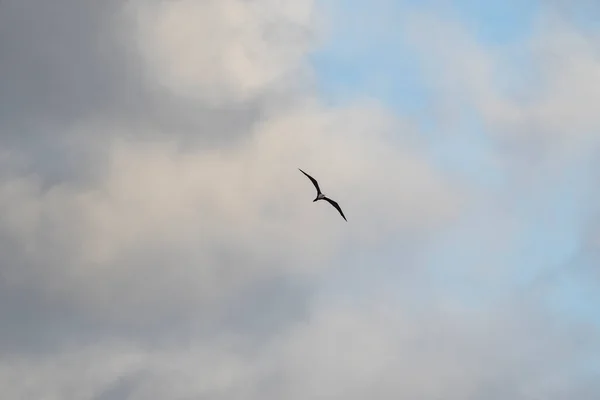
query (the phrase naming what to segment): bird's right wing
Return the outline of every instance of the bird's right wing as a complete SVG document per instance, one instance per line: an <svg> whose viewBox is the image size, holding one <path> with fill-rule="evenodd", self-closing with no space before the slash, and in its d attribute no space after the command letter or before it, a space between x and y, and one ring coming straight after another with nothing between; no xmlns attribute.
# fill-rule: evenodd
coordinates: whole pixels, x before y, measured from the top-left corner
<svg viewBox="0 0 600 400"><path fill-rule="evenodd" d="M321 193L318 183L315 179L305 172L299 168L298 168L301 172L309 178L315 187L318 193Z"/></svg>

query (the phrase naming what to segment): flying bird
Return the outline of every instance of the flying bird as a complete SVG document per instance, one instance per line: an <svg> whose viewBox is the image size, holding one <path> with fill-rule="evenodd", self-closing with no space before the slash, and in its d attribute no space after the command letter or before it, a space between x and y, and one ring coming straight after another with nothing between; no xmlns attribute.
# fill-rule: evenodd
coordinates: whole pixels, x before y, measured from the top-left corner
<svg viewBox="0 0 600 400"><path fill-rule="evenodd" d="M333 207L337 209L341 216L347 221L346 217L345 217L343 212L338 203L322 194L318 183L315 179L305 172L299 168L298 168L302 173L308 177L315 187L317 191L317 197L312 201L315 202L318 200L324 200L330 203Z"/></svg>

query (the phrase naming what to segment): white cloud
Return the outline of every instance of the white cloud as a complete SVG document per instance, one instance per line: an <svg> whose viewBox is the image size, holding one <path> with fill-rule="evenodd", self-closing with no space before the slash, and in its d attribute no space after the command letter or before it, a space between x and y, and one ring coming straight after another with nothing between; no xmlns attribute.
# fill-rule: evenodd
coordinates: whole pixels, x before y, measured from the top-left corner
<svg viewBox="0 0 600 400"><path fill-rule="evenodd" d="M151 79L157 79L173 90L187 96L202 98L215 103L244 100L260 95L278 84L292 85L304 71L305 56L311 45L316 26L316 8L313 0L286 1L265 1L251 2L235 0L197 2L190 0L173 2L156 2L138 1L134 12L140 31L139 41L143 55L148 62Z"/></svg>
<svg viewBox="0 0 600 400"><path fill-rule="evenodd" d="M368 246L397 231L427 233L454 217L459 210L459 196L412 147L392 146L393 134L401 135L402 127L378 108L358 107L348 110L330 110L316 105L274 116L257 126L251 137L228 150L179 149L175 140L150 142L118 141L109 152L110 162L104 176L93 186L79 188L66 184L43 191L33 178L18 178L7 181L1 186L5 213L11 216L2 227L17 243L20 258L28 265L7 269L6 273L16 281L32 281L61 296L74 296L79 306L105 309L129 319L148 317L160 311L170 313L173 308L192 308L212 299L221 299L270 273L313 273L322 269L335 258L347 240L356 239ZM353 225L346 224L332 208L313 202L314 188L298 170L299 166L314 173L320 179L324 191L339 201Z"/></svg>

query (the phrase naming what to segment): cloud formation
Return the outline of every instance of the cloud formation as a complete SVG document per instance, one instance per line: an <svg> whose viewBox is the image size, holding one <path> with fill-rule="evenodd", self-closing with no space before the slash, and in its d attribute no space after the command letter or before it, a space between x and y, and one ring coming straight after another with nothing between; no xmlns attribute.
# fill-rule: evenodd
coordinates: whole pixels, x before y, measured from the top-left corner
<svg viewBox="0 0 600 400"><path fill-rule="evenodd" d="M423 133L406 118L373 99L356 99L342 106L326 104L315 89L309 56L325 35L322 5L312 0L270 1L71 1L11 0L0 3L0 225L0 390L9 399L238 399L312 398L533 399L594 398L600 391L593 377L593 355L598 353L597 326L559 323L538 299L486 303L480 308L451 299L447 286L437 287L427 259L440 237L461 223L473 208L486 209L490 194L438 165ZM424 68L443 61L448 71L436 81L439 101L447 105L463 84L463 95L499 133L518 129L522 141L528 126L557 148L574 125L582 138L598 135L590 104L598 95L590 83L597 73L591 49L564 25L557 41L543 28L528 46L543 54L560 53L565 62L547 70L538 97L524 107L497 92L491 70L499 62L451 23L434 23L451 46L440 46L425 17L411 27L415 44L432 59L423 58ZM311 203L314 188L296 169L301 167L319 179L324 192L339 200L350 222L320 203ZM567 96L582 99L578 107Z"/></svg>

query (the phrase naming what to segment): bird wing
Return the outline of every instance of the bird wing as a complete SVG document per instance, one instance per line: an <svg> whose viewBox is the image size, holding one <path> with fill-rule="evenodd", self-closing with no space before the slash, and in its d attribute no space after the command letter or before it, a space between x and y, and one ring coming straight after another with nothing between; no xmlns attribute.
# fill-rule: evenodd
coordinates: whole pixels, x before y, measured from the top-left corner
<svg viewBox="0 0 600 400"><path fill-rule="evenodd" d="M337 202L336 202L332 200L327 197L324 197L323 200L325 200L331 204L332 206L336 208L344 219L345 220L347 221L346 217L345 217L343 212Z"/></svg>
<svg viewBox="0 0 600 400"><path fill-rule="evenodd" d="M315 187L318 193L321 193L318 183L315 179L305 172L299 168L300 171L309 178Z"/></svg>

